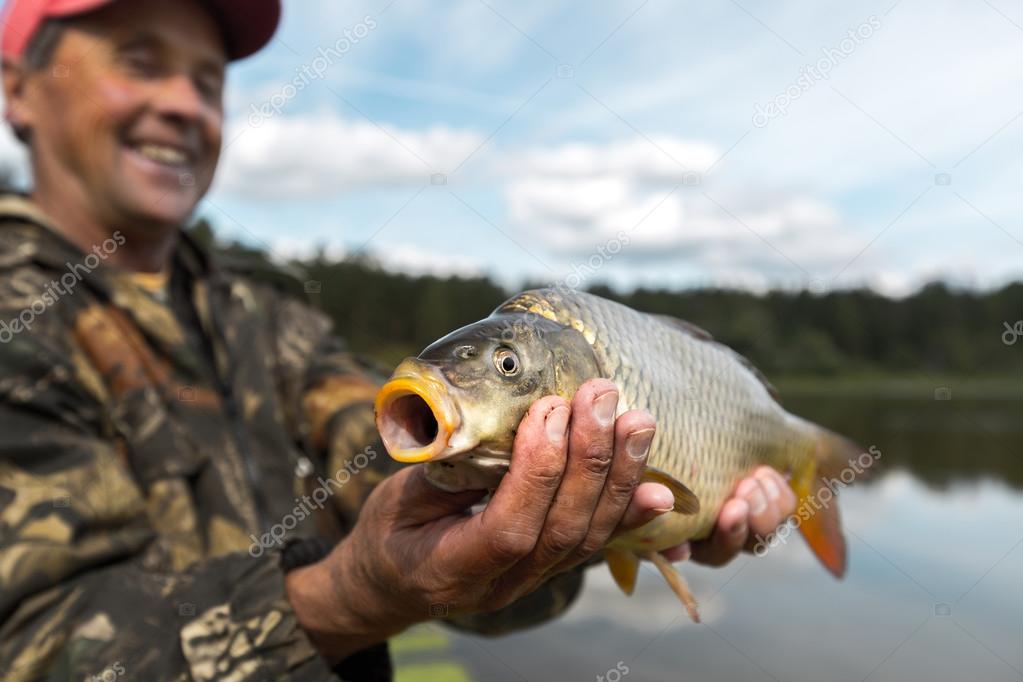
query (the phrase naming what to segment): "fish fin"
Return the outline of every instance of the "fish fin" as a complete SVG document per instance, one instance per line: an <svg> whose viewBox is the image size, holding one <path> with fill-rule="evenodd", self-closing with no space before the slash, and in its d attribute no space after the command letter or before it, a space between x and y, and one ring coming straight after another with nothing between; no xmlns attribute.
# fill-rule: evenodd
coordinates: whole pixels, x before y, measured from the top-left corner
<svg viewBox="0 0 1023 682"><path fill-rule="evenodd" d="M631 551L607 547L604 551L604 556L615 582L626 595L632 595L635 588L639 566L639 558Z"/></svg>
<svg viewBox="0 0 1023 682"><path fill-rule="evenodd" d="M726 345L716 341L712 335L702 328L690 322L668 315L654 314L653 317L668 325L697 340L711 343L731 356L753 374L764 387L775 402L781 404L780 394L763 373L747 358Z"/></svg>
<svg viewBox="0 0 1023 682"><path fill-rule="evenodd" d="M674 504L673 511L682 514L691 515L700 512L700 503L698 498L688 487L667 473L660 469L648 465L641 477L642 482L653 482L661 484L669 488L674 496Z"/></svg>
<svg viewBox="0 0 1023 682"><path fill-rule="evenodd" d="M659 552L647 551L642 554L643 558L653 562L683 605L694 623L700 623L700 618L697 602L690 589L687 582L680 572Z"/></svg>
<svg viewBox="0 0 1023 682"><path fill-rule="evenodd" d="M653 317L670 326L675 327L693 337L699 340L712 341L714 340L713 336L706 330L692 323L673 316L660 314L652 314Z"/></svg>
<svg viewBox="0 0 1023 682"><path fill-rule="evenodd" d="M846 542L842 533L837 500L837 486L829 486L827 481L836 479L863 451L859 446L847 439L823 428L814 426L818 431L815 453L804 465L793 472L790 484L798 499L797 514L799 529L813 552L828 571L837 578L842 578L846 570L847 560Z"/></svg>
<svg viewBox="0 0 1023 682"><path fill-rule="evenodd" d="M817 446L815 455L818 465L819 475L828 478L839 478L844 470L848 468L867 451L855 442L841 435L820 426L814 425L817 430ZM869 478L869 474L876 468L872 465L870 469L858 467L856 473L857 480L863 480Z"/></svg>

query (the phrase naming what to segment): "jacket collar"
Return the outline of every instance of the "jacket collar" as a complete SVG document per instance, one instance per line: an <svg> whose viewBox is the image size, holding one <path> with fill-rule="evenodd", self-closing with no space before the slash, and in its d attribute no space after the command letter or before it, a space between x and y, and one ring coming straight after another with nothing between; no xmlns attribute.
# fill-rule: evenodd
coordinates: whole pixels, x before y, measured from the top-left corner
<svg viewBox="0 0 1023 682"><path fill-rule="evenodd" d="M0 269L33 263L53 271L55 279L73 270L80 275L80 284L127 314L146 336L166 354L173 356L181 353L184 345L184 331L170 307L153 299L131 282L129 272L101 264L94 269L75 267L87 263L89 255L65 238L53 225L53 221L27 197L20 195L0 195ZM223 301L228 284L216 266L210 254L185 232L181 231L172 258L172 272L183 274L189 282L194 305L206 334L213 338L222 371L225 363L217 328L216 301Z"/></svg>
<svg viewBox="0 0 1023 682"><path fill-rule="evenodd" d="M62 235L54 226L53 222L29 197L19 194L0 194L0 224L5 224L0 231L0 265L33 261L50 267L63 268L70 264L82 262L88 255ZM182 268L190 277L203 279L219 274L214 260L208 252L183 229L179 234L172 260L173 266ZM99 268L96 272L109 273L118 271L112 268Z"/></svg>

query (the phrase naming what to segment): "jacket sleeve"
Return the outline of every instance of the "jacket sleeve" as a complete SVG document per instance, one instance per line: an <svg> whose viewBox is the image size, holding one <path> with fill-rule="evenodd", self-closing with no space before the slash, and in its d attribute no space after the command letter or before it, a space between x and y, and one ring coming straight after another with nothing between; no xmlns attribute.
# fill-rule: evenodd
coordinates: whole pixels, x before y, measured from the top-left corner
<svg viewBox="0 0 1023 682"><path fill-rule="evenodd" d="M102 406L74 376L74 359L19 336L0 346L0 678L5 680L68 679L138 679L157 680L336 679L299 627L286 598L277 555L269 553L254 559L245 552L199 561L182 573L166 573L147 565L147 550L156 535L147 517L147 498L133 477L115 439L103 431Z"/></svg>
<svg viewBox="0 0 1023 682"><path fill-rule="evenodd" d="M376 392L390 374L390 370L371 360L352 355L332 332L331 325L325 316L293 299L282 299L277 308L277 328L283 331L279 343L280 353L292 379L287 382L298 394L293 402L300 405L302 429L313 449L324 453L328 475L347 469L353 475L335 497L338 513L345 533L351 529L365 500L379 482L402 466L388 456L375 425L373 402ZM582 588L584 568L579 568L556 577L534 592L511 605L495 612L448 619L449 623L457 628L487 635L499 635L538 625L560 616L575 600Z"/></svg>

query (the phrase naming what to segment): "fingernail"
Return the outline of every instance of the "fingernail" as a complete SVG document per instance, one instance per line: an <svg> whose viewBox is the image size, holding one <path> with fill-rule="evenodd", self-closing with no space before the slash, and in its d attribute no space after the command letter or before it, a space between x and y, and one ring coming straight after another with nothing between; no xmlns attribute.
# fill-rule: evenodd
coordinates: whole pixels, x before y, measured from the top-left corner
<svg viewBox="0 0 1023 682"><path fill-rule="evenodd" d="M675 501L673 493L665 486L661 484L651 484L654 486L650 494L651 502L655 505L653 510L661 514L673 510Z"/></svg>
<svg viewBox="0 0 1023 682"><path fill-rule="evenodd" d="M740 520L733 524L729 530L729 533L733 535L745 535L747 532L747 525L744 520Z"/></svg>
<svg viewBox="0 0 1023 682"><path fill-rule="evenodd" d="M647 428L631 433L627 438L625 446L625 450L629 457L633 459L640 459L644 457L649 449L655 430L654 428Z"/></svg>
<svg viewBox="0 0 1023 682"><path fill-rule="evenodd" d="M569 409L562 405L553 409L546 417L545 426L548 439L554 443L559 443L564 440L566 435L569 416Z"/></svg>
<svg viewBox="0 0 1023 682"><path fill-rule="evenodd" d="M781 491L772 476L764 476L759 479L765 491L769 500L774 501L780 497Z"/></svg>
<svg viewBox="0 0 1023 682"><path fill-rule="evenodd" d="M750 512L753 516L761 513L767 508L767 500L762 490L758 486L747 498L750 508Z"/></svg>
<svg viewBox="0 0 1023 682"><path fill-rule="evenodd" d="M606 426L611 424L614 418L618 400L618 396L617 392L612 390L605 393L595 399L593 405L593 413L596 420L602 425Z"/></svg>

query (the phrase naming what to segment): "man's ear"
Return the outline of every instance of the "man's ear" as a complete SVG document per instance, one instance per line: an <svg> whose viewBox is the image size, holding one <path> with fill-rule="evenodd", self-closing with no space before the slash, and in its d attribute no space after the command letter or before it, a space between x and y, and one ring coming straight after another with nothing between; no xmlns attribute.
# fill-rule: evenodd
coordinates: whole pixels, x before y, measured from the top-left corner
<svg viewBox="0 0 1023 682"><path fill-rule="evenodd" d="M4 117L14 130L18 138L24 141L27 134L31 127L31 116L25 100L26 91L27 71L21 58L4 57L2 63L2 83L5 109Z"/></svg>

